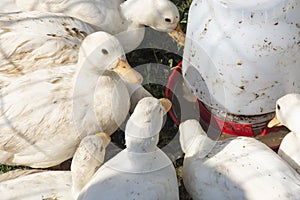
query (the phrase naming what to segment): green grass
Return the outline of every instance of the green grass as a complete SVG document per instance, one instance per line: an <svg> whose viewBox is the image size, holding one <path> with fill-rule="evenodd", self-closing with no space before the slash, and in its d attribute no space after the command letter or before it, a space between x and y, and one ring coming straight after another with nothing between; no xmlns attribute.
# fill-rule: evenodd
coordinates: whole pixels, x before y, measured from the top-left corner
<svg viewBox="0 0 300 200"><path fill-rule="evenodd" d="M0 165L0 171L3 173L5 173L14 169L16 168L12 166L2 165Z"/></svg>
<svg viewBox="0 0 300 200"><path fill-rule="evenodd" d="M11 166L0 164L0 174L3 173L9 172L9 171L17 169L26 169L29 167L23 166Z"/></svg>

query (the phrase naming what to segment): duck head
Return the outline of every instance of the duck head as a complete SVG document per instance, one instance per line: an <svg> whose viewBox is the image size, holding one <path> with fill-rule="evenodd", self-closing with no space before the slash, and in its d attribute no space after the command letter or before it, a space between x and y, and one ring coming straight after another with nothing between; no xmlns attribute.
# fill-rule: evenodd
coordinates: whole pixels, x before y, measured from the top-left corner
<svg viewBox="0 0 300 200"><path fill-rule="evenodd" d="M276 101L276 116L268 123L268 127L270 128L276 126L281 126L281 125L285 126L289 129L294 133L300 133L299 119L300 113L300 94L291 93L284 96L280 98Z"/></svg>
<svg viewBox="0 0 300 200"><path fill-rule="evenodd" d="M127 81L131 83L141 83L143 79L141 75L130 66L127 61L122 47L119 41L113 36L105 32L96 32L87 36L83 41L80 48L79 52L79 56L78 63L83 68L80 70L86 70L93 73L98 74L104 73L107 71L112 71L118 74L122 78Z"/></svg>
<svg viewBox="0 0 300 200"><path fill-rule="evenodd" d="M163 123L163 116L171 107L171 102L167 99L157 99L153 97L145 97L139 101L134 111L131 116L126 125L125 134L125 138L126 142L127 150L133 152L142 153L151 152L155 150L159 139L159 131L161 130Z"/></svg>
<svg viewBox="0 0 300 200"><path fill-rule="evenodd" d="M179 12L176 6L171 1L167 0L128 0L121 4L121 11L125 18L133 23L143 25L149 26L154 29L159 31L166 32L179 44L183 46L185 39L185 35L182 31L179 24L180 18Z"/></svg>

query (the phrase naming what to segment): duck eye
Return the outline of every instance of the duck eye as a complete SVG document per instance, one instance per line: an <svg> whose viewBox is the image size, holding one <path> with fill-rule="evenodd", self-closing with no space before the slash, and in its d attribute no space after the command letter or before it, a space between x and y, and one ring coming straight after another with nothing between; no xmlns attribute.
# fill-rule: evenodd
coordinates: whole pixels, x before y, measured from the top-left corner
<svg viewBox="0 0 300 200"><path fill-rule="evenodd" d="M165 18L165 22L170 23L171 23L172 20L169 18Z"/></svg>
<svg viewBox="0 0 300 200"><path fill-rule="evenodd" d="M277 109L280 110L280 106L281 105L277 104Z"/></svg>
<svg viewBox="0 0 300 200"><path fill-rule="evenodd" d="M101 52L105 55L109 54L108 50L104 49L102 49Z"/></svg>

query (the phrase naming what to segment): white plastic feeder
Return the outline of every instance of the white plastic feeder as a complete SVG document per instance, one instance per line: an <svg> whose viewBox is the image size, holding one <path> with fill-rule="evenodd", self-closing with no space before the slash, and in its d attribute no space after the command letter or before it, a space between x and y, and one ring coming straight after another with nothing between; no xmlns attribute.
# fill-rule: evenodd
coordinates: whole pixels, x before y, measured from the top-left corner
<svg viewBox="0 0 300 200"><path fill-rule="evenodd" d="M265 122L270 119L270 113L274 112L275 101L286 93L295 92L300 92L300 0L194 0L190 8L184 53L183 68L184 79L195 95L211 110L220 111L224 111L236 119L240 116L249 117L261 116L260 120ZM241 123L246 123L250 120L245 122L240 118Z"/></svg>

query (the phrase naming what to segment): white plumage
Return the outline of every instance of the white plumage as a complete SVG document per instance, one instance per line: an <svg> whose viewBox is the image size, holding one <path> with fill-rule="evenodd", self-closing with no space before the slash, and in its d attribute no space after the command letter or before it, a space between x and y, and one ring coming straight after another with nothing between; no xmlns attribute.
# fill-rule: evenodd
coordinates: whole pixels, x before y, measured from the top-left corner
<svg viewBox="0 0 300 200"><path fill-rule="evenodd" d="M190 120L183 122L180 126L180 140L181 146L185 154L182 175L185 187L194 200L217 200L221 199L226 200L238 199L251 200L261 199L268 200L295 200L300 198L300 175L294 170L266 145L253 138L247 137L238 137L229 139L222 141L214 141L208 138L206 134L201 127L198 121L194 120Z"/></svg>
<svg viewBox="0 0 300 200"><path fill-rule="evenodd" d="M96 170L101 166L104 161L105 149L110 140L102 136L91 135L84 138L81 142L74 155L71 166L71 171L53 171L31 170L19 170L11 171L5 174L0 175L1 182L0 183L0 187L1 199L15 199L30 200L53 199L59 199L70 200L76 199L77 194L93 175Z"/></svg>

